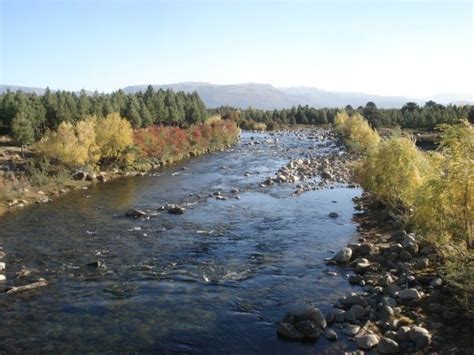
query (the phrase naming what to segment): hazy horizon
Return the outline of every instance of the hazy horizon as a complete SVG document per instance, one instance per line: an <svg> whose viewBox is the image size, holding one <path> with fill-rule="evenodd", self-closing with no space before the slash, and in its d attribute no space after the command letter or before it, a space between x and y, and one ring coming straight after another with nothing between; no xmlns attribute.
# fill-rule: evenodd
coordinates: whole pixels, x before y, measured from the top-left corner
<svg viewBox="0 0 474 355"><path fill-rule="evenodd" d="M421 99L447 92L473 96L473 5L471 1L446 2L370 2L366 1L350 2L296 1L257 1L113 1L1 0L1 51L0 80L2 84L76 91L82 88L93 91L108 92L127 86L152 84L157 85L185 82L203 82L221 85L248 83L270 84L276 88L299 87L313 87L328 91L365 93L374 95L399 96Z"/></svg>

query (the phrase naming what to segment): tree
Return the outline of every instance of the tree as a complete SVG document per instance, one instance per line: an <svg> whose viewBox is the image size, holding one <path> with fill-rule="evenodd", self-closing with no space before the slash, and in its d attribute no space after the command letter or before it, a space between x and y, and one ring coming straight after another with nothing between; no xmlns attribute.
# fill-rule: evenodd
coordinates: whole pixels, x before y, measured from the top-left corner
<svg viewBox="0 0 474 355"><path fill-rule="evenodd" d="M21 152L24 159L24 146L30 144L34 141L34 130L32 126L32 122L27 115L23 112L18 112L15 116L12 122L11 129L13 138L17 143L21 145Z"/></svg>

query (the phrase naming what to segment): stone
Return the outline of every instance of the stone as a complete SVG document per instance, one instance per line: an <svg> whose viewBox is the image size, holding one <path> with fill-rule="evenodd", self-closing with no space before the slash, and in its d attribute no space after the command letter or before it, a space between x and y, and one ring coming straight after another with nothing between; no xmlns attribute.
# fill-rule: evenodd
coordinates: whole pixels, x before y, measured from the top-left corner
<svg viewBox="0 0 474 355"><path fill-rule="evenodd" d="M443 282L441 278L437 277L438 278L434 278L430 283L430 286L435 288L440 287L443 285Z"/></svg>
<svg viewBox="0 0 474 355"><path fill-rule="evenodd" d="M428 331L428 330L422 327L417 326L413 326L409 332L409 336L411 341L415 343L418 349L422 349L429 345L431 342L431 335Z"/></svg>
<svg viewBox="0 0 474 355"><path fill-rule="evenodd" d="M342 329L342 333L349 336L354 336L359 332L360 328L360 326L349 324L345 323Z"/></svg>
<svg viewBox="0 0 474 355"><path fill-rule="evenodd" d="M417 259L415 263L415 267L420 269L425 268L429 266L429 259L427 258L420 258L422 259Z"/></svg>
<svg viewBox="0 0 474 355"><path fill-rule="evenodd" d="M355 304L350 308L349 312L353 313L356 319L361 319L365 316L366 312L366 310L361 306L357 304Z"/></svg>
<svg viewBox="0 0 474 355"><path fill-rule="evenodd" d="M347 247L343 247L339 252L334 255L333 260L334 260L339 263L347 263L350 261L352 254L352 249L351 249Z"/></svg>
<svg viewBox="0 0 474 355"><path fill-rule="evenodd" d="M328 216L331 218L338 218L339 216L340 215L336 212L330 212Z"/></svg>
<svg viewBox="0 0 474 355"><path fill-rule="evenodd" d="M406 326L401 326L397 331L397 339L399 343L405 343L409 341L410 341L410 327Z"/></svg>
<svg viewBox="0 0 474 355"><path fill-rule="evenodd" d="M328 340L332 341L336 341L338 338L337 334L332 328L328 327L327 326L324 330L323 334Z"/></svg>
<svg viewBox="0 0 474 355"><path fill-rule="evenodd" d="M145 217L147 215L144 211L137 209L130 209L124 214L128 217L131 217L136 218Z"/></svg>
<svg viewBox="0 0 474 355"><path fill-rule="evenodd" d="M4 257L5 259L6 253L2 251L0 251L0 252L0 259L1 261Z"/></svg>
<svg viewBox="0 0 474 355"><path fill-rule="evenodd" d="M386 333L385 331L384 337L386 337L392 340L396 341L397 339L397 333L394 331L387 331Z"/></svg>
<svg viewBox="0 0 474 355"><path fill-rule="evenodd" d="M1 282L6 280L6 276L2 274L0 274L0 282Z"/></svg>
<svg viewBox="0 0 474 355"><path fill-rule="evenodd" d="M6 266L5 262L0 262L0 271L4 271L5 270Z"/></svg>
<svg viewBox="0 0 474 355"><path fill-rule="evenodd" d="M345 321L345 313L347 313L343 310L338 308L334 308L331 313L333 316L335 321L340 323Z"/></svg>
<svg viewBox="0 0 474 355"><path fill-rule="evenodd" d="M406 250L411 253L410 254L414 255L418 253L419 249L419 247L416 241L414 234L411 233L406 236L401 243L405 250Z"/></svg>
<svg viewBox="0 0 474 355"><path fill-rule="evenodd" d="M377 335L373 334L366 334L368 335L364 335L355 337L355 341L358 347L363 350L369 350L375 346L379 343L379 339Z"/></svg>
<svg viewBox="0 0 474 355"><path fill-rule="evenodd" d="M379 316L380 320L384 322L388 322L394 314L393 308L387 305L384 305L381 310L380 309Z"/></svg>
<svg viewBox="0 0 474 355"><path fill-rule="evenodd" d="M400 253L399 258L403 261L408 261L412 260L412 255L406 250L402 250Z"/></svg>
<svg viewBox="0 0 474 355"><path fill-rule="evenodd" d="M298 331L296 329L292 324L282 322L278 324L277 329L277 335L281 337L290 340L299 340L303 339L303 335Z"/></svg>
<svg viewBox="0 0 474 355"><path fill-rule="evenodd" d="M107 181L107 179L104 173L100 173L97 177L97 180L102 183L108 182Z"/></svg>
<svg viewBox="0 0 474 355"><path fill-rule="evenodd" d="M379 342L378 345L377 349L379 353L384 354L395 354L399 352L399 346L397 342L390 338L386 337L382 337Z"/></svg>
<svg viewBox="0 0 474 355"><path fill-rule="evenodd" d="M411 288L410 289L406 289L399 291L398 296L401 300L409 300L407 301L414 300L420 300L421 298L421 296L417 289Z"/></svg>
<svg viewBox="0 0 474 355"><path fill-rule="evenodd" d="M187 210L185 208L177 205L171 204L170 204L166 206L166 209L169 214L173 214L178 215L185 214L183 213Z"/></svg>
<svg viewBox="0 0 474 355"><path fill-rule="evenodd" d="M294 321L297 322L308 320L316 324L319 328L324 329L327 325L327 323L325 317L321 311L317 308L312 308L307 310L306 310L298 314L295 314Z"/></svg>
<svg viewBox="0 0 474 355"><path fill-rule="evenodd" d="M302 320L304 321L297 322L295 325L296 330L300 332L303 336L305 339L312 340L316 340L321 335L322 331L320 327L314 322L309 320Z"/></svg>
<svg viewBox="0 0 474 355"><path fill-rule="evenodd" d="M81 181L86 180L86 179L88 175L86 172L82 171L77 171L72 175L72 179L77 181Z"/></svg>
<svg viewBox="0 0 474 355"><path fill-rule="evenodd" d="M374 249L375 249L373 245L369 243L364 243L362 244L361 244L358 250L358 253L362 256L370 256L374 254Z"/></svg>
<svg viewBox="0 0 474 355"><path fill-rule="evenodd" d="M355 304L359 305L363 307L366 307L368 303L366 297L356 294L351 294L342 299L342 303L347 306L349 307Z"/></svg>

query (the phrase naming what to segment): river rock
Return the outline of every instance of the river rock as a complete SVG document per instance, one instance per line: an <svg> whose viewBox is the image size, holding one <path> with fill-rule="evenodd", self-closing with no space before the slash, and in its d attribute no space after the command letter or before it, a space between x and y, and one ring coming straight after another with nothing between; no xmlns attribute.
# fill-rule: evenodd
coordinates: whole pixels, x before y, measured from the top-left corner
<svg viewBox="0 0 474 355"><path fill-rule="evenodd" d="M412 260L412 255L406 250L402 250L400 253L399 258L403 261L408 261Z"/></svg>
<svg viewBox="0 0 474 355"><path fill-rule="evenodd" d="M350 308L349 312L353 313L356 319L361 319L365 316L366 312L366 310L361 306L357 304L355 304Z"/></svg>
<svg viewBox="0 0 474 355"><path fill-rule="evenodd" d="M327 326L324 330L323 334L328 340L332 341L336 341L338 338L337 334L332 328L328 327Z"/></svg>
<svg viewBox="0 0 474 355"><path fill-rule="evenodd" d="M185 208L177 205L171 204L170 204L166 206L166 209L169 214L173 214L178 215L185 214L183 213L187 210Z"/></svg>
<svg viewBox="0 0 474 355"><path fill-rule="evenodd" d="M145 217L147 215L144 211L137 209L130 209L124 214L128 217L138 218Z"/></svg>
<svg viewBox="0 0 474 355"><path fill-rule="evenodd" d="M6 253L2 251L0 251L0 252L0 259L1 261L4 257L5 259Z"/></svg>
<svg viewBox="0 0 474 355"><path fill-rule="evenodd" d="M296 330L300 332L303 336L305 339L312 340L316 340L320 336L322 332L321 327L318 326L315 322L308 320L302 320L304 321L297 322L295 325Z"/></svg>
<svg viewBox="0 0 474 355"><path fill-rule="evenodd" d="M367 300L367 298L361 295L355 294L351 294L341 299L341 301L345 306L349 307L356 304L363 307L366 307L368 303Z"/></svg>
<svg viewBox="0 0 474 355"><path fill-rule="evenodd" d="M368 335L364 335L355 337L355 341L358 347L363 350L369 350L375 346L379 343L379 339L377 335L373 334L366 334Z"/></svg>
<svg viewBox="0 0 474 355"><path fill-rule="evenodd" d="M86 180L87 176L88 176L87 172L81 171L77 171L72 175L72 179L74 180L81 181Z"/></svg>
<svg viewBox="0 0 474 355"><path fill-rule="evenodd" d="M100 173L97 177L97 180L102 183L108 182L107 181L107 179L104 173Z"/></svg>
<svg viewBox="0 0 474 355"><path fill-rule="evenodd" d="M297 322L303 321L307 320L312 322L320 328L323 329L327 326L327 323L324 314L317 308L312 308L307 310L306 310L298 314L295 314L294 321Z"/></svg>
<svg viewBox="0 0 474 355"><path fill-rule="evenodd" d="M431 336L427 329L417 326L413 326L409 332L409 336L411 341L413 341L418 349L422 349L429 345L431 342Z"/></svg>
<svg viewBox="0 0 474 355"><path fill-rule="evenodd" d="M360 326L349 324L346 323L341 330L343 334L350 336L354 336L359 332L360 328Z"/></svg>
<svg viewBox="0 0 474 355"><path fill-rule="evenodd" d="M443 283L443 280L440 278L438 277L431 280L430 285L432 287L436 287L434 288L441 287Z"/></svg>
<svg viewBox="0 0 474 355"><path fill-rule="evenodd" d="M5 270L6 266L5 262L0 262L0 271L4 271Z"/></svg>
<svg viewBox="0 0 474 355"><path fill-rule="evenodd" d="M406 289L399 291L398 296L401 300L408 300L406 301L415 300L420 300L421 298L421 296L417 289L411 288L410 289Z"/></svg>
<svg viewBox="0 0 474 355"><path fill-rule="evenodd" d="M340 215L336 212L331 212L327 215L331 218L338 218L339 216Z"/></svg>
<svg viewBox="0 0 474 355"><path fill-rule="evenodd" d="M362 256L371 256L374 254L375 248L373 245L374 244L366 243L362 243L358 249L358 253Z"/></svg>
<svg viewBox="0 0 474 355"><path fill-rule="evenodd" d="M380 311L379 313L379 317L382 322L388 322L394 314L393 308L387 305L384 305Z"/></svg>
<svg viewBox="0 0 474 355"><path fill-rule="evenodd" d="M333 260L334 260L339 263L347 263L350 261L352 254L352 249L348 248L349 247L344 247L334 255Z"/></svg>
<svg viewBox="0 0 474 355"><path fill-rule="evenodd" d="M399 343L405 343L409 341L410 341L410 327L406 326L401 326L397 331L397 339Z"/></svg>
<svg viewBox="0 0 474 355"><path fill-rule="evenodd" d="M419 249L419 247L413 234L408 234L404 239L401 244L410 254L414 255L418 253Z"/></svg>
<svg viewBox="0 0 474 355"><path fill-rule="evenodd" d="M282 322L278 324L277 329L277 335L281 337L290 340L299 340L303 339L303 334L302 334L291 324L283 322Z"/></svg>
<svg viewBox="0 0 474 355"><path fill-rule="evenodd" d="M345 315L346 312L344 310L337 308L333 309L331 312L332 316L333 314L333 319L337 322L341 323L345 321L346 318Z"/></svg>
<svg viewBox="0 0 474 355"><path fill-rule="evenodd" d="M397 342L387 337L382 337L379 342L378 345L377 349L379 353L384 354L395 354L399 352L399 346Z"/></svg>
<svg viewBox="0 0 474 355"><path fill-rule="evenodd" d="M6 280L6 276L2 274L0 274L0 282L2 282Z"/></svg>

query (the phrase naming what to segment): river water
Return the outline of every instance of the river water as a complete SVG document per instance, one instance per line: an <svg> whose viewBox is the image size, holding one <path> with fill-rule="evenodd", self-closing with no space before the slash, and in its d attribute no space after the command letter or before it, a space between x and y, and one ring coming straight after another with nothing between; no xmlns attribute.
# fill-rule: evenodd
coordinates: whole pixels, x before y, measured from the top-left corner
<svg viewBox="0 0 474 355"><path fill-rule="evenodd" d="M321 154L338 149L331 141L303 138L294 133L278 136L244 133L239 144L230 150L195 158L142 177L128 177L65 195L48 204L33 206L0 218L0 244L6 253L7 279L3 287L16 286L44 278L49 282L48 286L31 292L13 295L0 294L0 352L64 352L223 353L333 353L351 345L343 343L331 344L322 337L315 343L292 343L276 338L276 324L288 311L313 304L325 310L350 289L343 268L326 266L323 260L356 236L356 228L352 221L353 199L361 190L342 187L307 192L293 197L294 184L265 187L259 186L266 177L272 175L291 158L301 157L307 154ZM168 202L183 205L188 210L182 215L159 214L147 220L131 219L123 214L132 207L154 212ZM18 279L15 275L23 265L34 273L27 279ZM95 260L104 263L106 267L85 266ZM210 195L218 191L228 200L219 200ZM327 214L335 210L340 217L332 220ZM328 267L339 274L333 277L327 274Z"/></svg>

